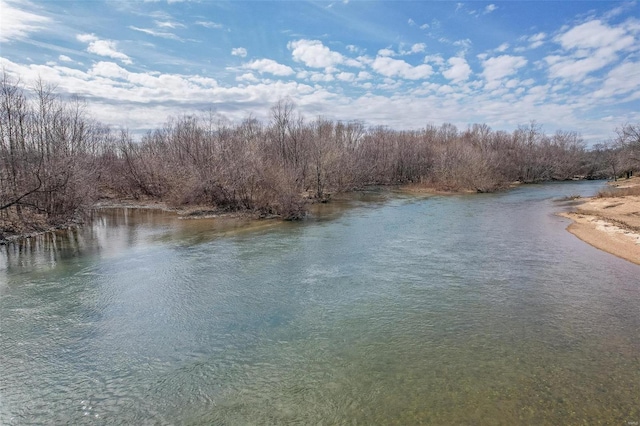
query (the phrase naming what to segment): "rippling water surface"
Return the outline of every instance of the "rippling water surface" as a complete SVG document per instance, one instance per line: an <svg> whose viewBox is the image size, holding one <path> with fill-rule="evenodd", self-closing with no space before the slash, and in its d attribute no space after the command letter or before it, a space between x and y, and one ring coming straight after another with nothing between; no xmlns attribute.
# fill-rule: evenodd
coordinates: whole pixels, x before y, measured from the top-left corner
<svg viewBox="0 0 640 426"><path fill-rule="evenodd" d="M553 198L596 192L602 183L584 182L527 186L501 194L418 198L374 192L319 207L311 218L300 223L252 222L213 219L181 220L162 212L130 209L98 212L93 225L83 230L41 237L0 249L0 424L496 424L632 424L640 419L640 267L590 247L564 230L569 221L553 214L569 207Z"/></svg>

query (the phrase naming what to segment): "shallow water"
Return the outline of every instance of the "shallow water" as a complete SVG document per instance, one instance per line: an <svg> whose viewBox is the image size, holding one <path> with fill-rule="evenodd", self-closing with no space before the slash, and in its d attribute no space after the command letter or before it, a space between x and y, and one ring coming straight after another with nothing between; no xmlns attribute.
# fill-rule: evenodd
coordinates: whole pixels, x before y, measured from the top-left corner
<svg viewBox="0 0 640 426"><path fill-rule="evenodd" d="M553 215L569 206L553 199L574 194L591 195L602 185L596 181L525 186L502 194L435 197L415 197L375 192L317 207L311 219L299 223L255 222L216 219L180 220L163 212L133 209L97 212L93 226L0 249L0 424L630 424L640 421L640 267L586 245L564 230L570 221Z"/></svg>

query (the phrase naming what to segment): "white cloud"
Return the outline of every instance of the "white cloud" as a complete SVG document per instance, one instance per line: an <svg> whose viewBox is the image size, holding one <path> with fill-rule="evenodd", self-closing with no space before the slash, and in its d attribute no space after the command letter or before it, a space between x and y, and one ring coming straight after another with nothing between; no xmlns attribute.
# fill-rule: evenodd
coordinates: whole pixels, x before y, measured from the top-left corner
<svg viewBox="0 0 640 426"><path fill-rule="evenodd" d="M245 73L240 76L236 77L237 82L238 81L242 81L255 82L260 81L251 73Z"/></svg>
<svg viewBox="0 0 640 426"><path fill-rule="evenodd" d="M426 48L427 47L425 43L414 43L409 49L405 49L402 44L400 47L399 53L390 48L385 48L378 50L377 55L380 56L392 57L395 56L405 56L425 52Z"/></svg>
<svg viewBox="0 0 640 426"><path fill-rule="evenodd" d="M606 66L616 59L616 55L607 54L605 55L596 55L582 59L577 59L565 56L551 55L544 58L548 66L549 73L552 78L565 78L574 81L578 81L585 78L587 74L600 69Z"/></svg>
<svg viewBox="0 0 640 426"><path fill-rule="evenodd" d="M494 4L488 4L484 9L484 13L486 14L490 13L494 11L499 8Z"/></svg>
<svg viewBox="0 0 640 426"><path fill-rule="evenodd" d="M553 78L563 78L574 81L582 80L589 74L613 63L617 60L619 52L637 50L638 43L633 34L634 30L627 28L623 25L616 27L611 27L596 19L578 25L555 37L554 41L561 45L567 52L563 55L550 55L544 58L548 66L549 75Z"/></svg>
<svg viewBox="0 0 640 426"><path fill-rule="evenodd" d="M174 40L183 41L183 39L176 35L170 32L154 30L154 29L141 28L133 26L129 26L130 29L150 35L156 37Z"/></svg>
<svg viewBox="0 0 640 426"><path fill-rule="evenodd" d="M95 41L99 40L98 39L94 34L78 34L76 37L77 40L84 43L89 43Z"/></svg>
<svg viewBox="0 0 640 426"><path fill-rule="evenodd" d="M247 49L243 47L240 47L236 48L232 48L231 53L231 55L235 56L246 57L248 52L247 53Z"/></svg>
<svg viewBox="0 0 640 426"><path fill-rule="evenodd" d="M30 33L38 31L44 28L46 24L50 23L52 19L34 13L19 9L15 7L7 1L0 0L1 21L0 42L9 42L26 38Z"/></svg>
<svg viewBox="0 0 640 426"><path fill-rule="evenodd" d="M609 137L616 124L633 116L629 114L617 116L618 120L605 126L602 119L584 118L576 108L575 104L601 109L603 105L614 105L617 101L606 97L596 98L573 97L571 102L557 101L548 97L544 103L535 103L551 91L543 85L530 79L515 85L514 77L505 82L505 86L516 87L499 96L482 91L475 81L462 85L439 85L426 81L419 82L416 88L409 86L409 82L390 78L383 81L379 88L385 90L393 90L391 97L375 93L376 85L366 81L358 86L367 91L365 95L347 95L341 91L331 92L322 82L329 79L324 73L317 73L317 83L311 85L290 81L259 80L249 72L237 78L238 83L225 86L217 85L215 80L195 75L161 74L157 72L130 72L115 62L94 65L86 71L60 66L21 65L0 57L0 67L5 67L10 74L22 76L25 82L33 81L39 77L57 86L60 93L73 93L90 99L89 106L96 119L116 127L125 126L136 134L143 134L146 130L161 127L168 116L177 116L200 111L207 105L215 104L217 110L231 120L240 120L251 114L260 120L268 120L268 112L275 99L288 96L295 100L300 111L308 117L321 115L331 119L351 120L360 119L371 125L385 125L399 129L414 129L425 123L437 123L450 122L463 129L469 122L484 122L496 129L510 130L534 117L547 129L579 130L588 135L588 141ZM611 78L630 77L626 73L637 68L637 62L610 74ZM397 91L401 87L409 90Z"/></svg>
<svg viewBox="0 0 640 426"><path fill-rule="evenodd" d="M335 78L332 73L328 73L327 73L314 72L310 73L310 80L316 83L323 82L330 82L335 80Z"/></svg>
<svg viewBox="0 0 640 426"><path fill-rule="evenodd" d="M93 34L79 34L76 39L84 43L88 43L87 51L99 56L108 57L119 60L126 64L131 64L132 62L130 58L125 54L117 50L117 42L110 40L102 40Z"/></svg>
<svg viewBox="0 0 640 426"><path fill-rule="evenodd" d="M346 48L349 52L354 53L360 53L361 51L361 49L354 45L347 45Z"/></svg>
<svg viewBox="0 0 640 426"><path fill-rule="evenodd" d="M453 45L461 48L459 53L457 54L460 56L464 55L465 53L469 51L472 45L472 41L469 39L462 39L453 42Z"/></svg>
<svg viewBox="0 0 640 426"><path fill-rule="evenodd" d="M417 66L413 66L403 60L390 58L391 57L378 56L371 65L374 70L380 74L387 77L399 77L412 80L425 79L431 76L433 72L433 68L427 64L422 64Z"/></svg>
<svg viewBox="0 0 640 426"><path fill-rule="evenodd" d="M426 49L426 44L424 43L415 43L417 44L413 44L410 50L411 53L420 53L425 51Z"/></svg>
<svg viewBox="0 0 640 426"><path fill-rule="evenodd" d="M286 46L293 57L289 60L271 56L255 61L243 47L226 46L227 73L220 73L220 83L203 75L161 74L151 61L144 63L135 51L136 72L129 71L133 46L125 41L104 40L102 33L77 35L77 45L98 56L78 65L78 52L61 46L42 59L35 52L27 54L33 58L19 60L29 64L10 70L27 81L38 75L59 87L62 93L76 93L87 98L98 119L107 119L110 124L150 128L167 116L195 112L212 103L223 113L242 118L245 114L268 115L269 106L281 95L292 96L304 114L350 119L364 119L370 125L383 124L398 128L414 128L422 123L451 121L462 127L471 122L486 122L495 128L509 130L509 126L523 123L534 117L549 130L556 126L597 134L602 123L600 111L605 110L620 122L635 104L624 103L640 97L639 20L622 16L613 23L592 18L562 28L542 27L513 42L509 41L476 57L458 54L471 46L470 40L458 40L454 49L445 58L433 51L436 41L427 48L423 43L368 46L369 57L361 46L329 44L329 40L294 40ZM150 32L170 32L179 27L171 16L151 16ZM216 68L203 63L198 67L190 65L183 69L201 69L203 73L214 73ZM446 43L451 50L454 39L448 39ZM485 4L476 6L480 16ZM224 28L219 24L211 23L210 28ZM526 54L515 53L521 47ZM7 63L0 57L0 66Z"/></svg>
<svg viewBox="0 0 640 426"><path fill-rule="evenodd" d="M292 51L292 56L295 61L304 63L306 66L314 68L330 68L340 64L355 67L361 67L362 65L354 59L348 58L337 52L331 50L318 40L313 40L301 39L296 41L292 41L287 44L288 49Z"/></svg>
<svg viewBox="0 0 640 426"><path fill-rule="evenodd" d="M539 47L543 45L546 38L546 35L543 31L532 36L527 39L530 43L529 47L530 49L534 49Z"/></svg>
<svg viewBox="0 0 640 426"><path fill-rule="evenodd" d="M115 79L127 79L130 74L127 70L121 67L117 64L112 62L107 62L101 61L94 65L88 72L89 75L93 76L110 78Z"/></svg>
<svg viewBox="0 0 640 426"><path fill-rule="evenodd" d="M269 59L259 59L243 65L243 68L257 71L261 73L269 73L278 76L288 76L294 74L293 69L288 66L279 63L273 60Z"/></svg>
<svg viewBox="0 0 640 426"><path fill-rule="evenodd" d="M156 21L158 20L154 21L157 27L162 28L169 28L174 29L181 28L185 28L187 27L183 24L170 21Z"/></svg>
<svg viewBox="0 0 640 426"><path fill-rule="evenodd" d="M342 73L338 73L335 77L339 80L347 82L351 82L355 80L356 77L355 74L347 72L340 72Z"/></svg>
<svg viewBox="0 0 640 426"><path fill-rule="evenodd" d="M391 91L396 91L401 87L403 82L400 80L396 80L389 78L385 78L382 83L377 85L376 88L380 90Z"/></svg>
<svg viewBox="0 0 640 426"><path fill-rule="evenodd" d="M602 97L609 97L634 92L635 98L640 98L640 92L638 89L640 86L640 63L636 62L625 62L610 71L606 77L602 88L594 93L594 96L601 98Z"/></svg>
<svg viewBox="0 0 640 426"><path fill-rule="evenodd" d="M633 37L627 34L623 28L614 28L610 27L598 20L592 20L579 25L556 37L555 40L564 48L568 50L579 48L595 49L612 46L617 46L618 49L626 47L634 43Z"/></svg>
<svg viewBox="0 0 640 426"><path fill-rule="evenodd" d="M388 57L395 56L396 54L394 50L387 48L383 48L385 49L381 49L376 53L380 56L383 56Z"/></svg>
<svg viewBox="0 0 640 426"><path fill-rule="evenodd" d="M209 21L198 21L194 24L207 28L214 29L224 29L224 25L215 22Z"/></svg>
<svg viewBox="0 0 640 426"><path fill-rule="evenodd" d="M442 73L444 77L450 80L454 83L458 83L467 80L471 74L471 69L467 62L464 58L460 57L452 57L447 61L450 66L447 70Z"/></svg>
<svg viewBox="0 0 640 426"><path fill-rule="evenodd" d="M516 73L521 68L526 65L528 61L522 56L501 55L497 57L492 57L482 61L484 69L482 74L488 84L488 89L494 88L499 85L499 81L505 77Z"/></svg>
<svg viewBox="0 0 640 426"><path fill-rule="evenodd" d="M429 24L425 23L426 24L422 24L419 28L423 30L425 30L429 28Z"/></svg>
<svg viewBox="0 0 640 426"><path fill-rule="evenodd" d="M445 62L441 55L437 54L433 55L429 55L425 56L424 61L425 63L429 62L434 64L438 66L442 66L446 63Z"/></svg>

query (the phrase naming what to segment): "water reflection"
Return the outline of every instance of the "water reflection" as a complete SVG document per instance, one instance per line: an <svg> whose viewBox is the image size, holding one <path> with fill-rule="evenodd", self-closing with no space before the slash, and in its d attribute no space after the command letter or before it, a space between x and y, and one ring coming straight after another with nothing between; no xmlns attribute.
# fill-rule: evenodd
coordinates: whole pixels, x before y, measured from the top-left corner
<svg viewBox="0 0 640 426"><path fill-rule="evenodd" d="M197 244L215 238L267 230L280 225L276 220L258 221L240 217L227 217L192 219L183 219L172 213L151 209L129 208L97 209L87 218L88 225L67 230L51 232L16 241L0 247L0 274L18 269L22 272L37 269L55 268L58 262L84 256L115 257L134 247L142 248L151 244L171 241L180 244Z"/></svg>

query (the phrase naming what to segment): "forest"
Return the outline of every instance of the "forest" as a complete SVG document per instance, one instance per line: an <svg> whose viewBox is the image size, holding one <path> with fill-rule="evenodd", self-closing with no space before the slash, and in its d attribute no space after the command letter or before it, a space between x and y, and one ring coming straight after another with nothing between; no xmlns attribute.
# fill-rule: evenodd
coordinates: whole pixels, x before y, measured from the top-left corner
<svg viewBox="0 0 640 426"><path fill-rule="evenodd" d="M1 77L0 116L0 239L82 222L84 214L99 200L122 200L159 201L171 206L200 206L222 212L246 212L260 217L303 218L310 203L328 201L331 195L381 185L412 185L440 191L492 192L505 189L516 183L591 178L613 178L636 171L640 165L640 125L627 124L618 129L609 141L588 148L578 133L561 131L548 136L534 120L512 132L494 130L484 124L473 124L462 130L451 124L428 125L418 130L396 130L381 126L369 127L359 121L334 121L320 117L308 118L299 113L291 99L281 99L271 107L268 122L262 122L250 116L238 123L232 123L211 111L169 118L163 126L135 139L127 130L115 130L92 119L85 100L58 96L54 88L41 80L27 87L4 72Z"/></svg>

